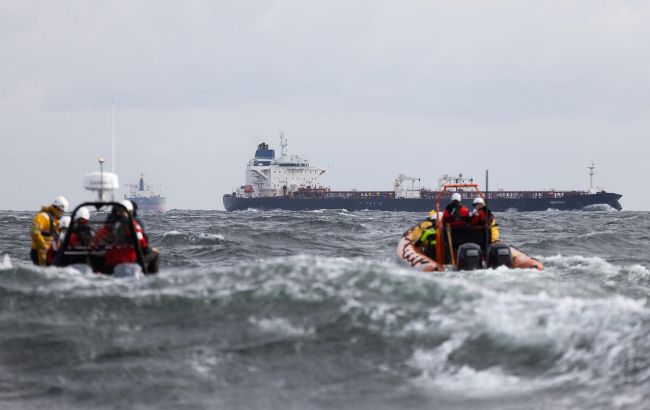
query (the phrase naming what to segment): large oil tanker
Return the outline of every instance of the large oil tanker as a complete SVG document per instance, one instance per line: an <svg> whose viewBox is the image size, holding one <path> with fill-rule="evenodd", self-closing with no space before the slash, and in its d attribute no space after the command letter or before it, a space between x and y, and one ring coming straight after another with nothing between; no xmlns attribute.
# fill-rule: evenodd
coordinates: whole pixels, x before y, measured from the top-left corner
<svg viewBox="0 0 650 410"><path fill-rule="evenodd" d="M308 161L299 156L286 154L287 141L281 132L281 156L276 158L275 151L265 143L259 144L254 157L248 163L246 171L246 183L234 192L223 196L223 204L227 211L251 209L264 210L280 209L298 211L328 209L397 211L425 212L433 209L444 185L460 185L473 182L472 178L443 176L438 182L438 189L415 188L415 184L419 179L401 175L396 179L392 191L333 191L321 185L319 179L326 170L310 165ZM543 211L551 209L562 210L578 210L601 207L622 210L619 200L623 195L607 192L593 188L594 163L589 168L592 182L588 190L505 191L501 189L484 193L490 209L497 211ZM447 203L452 193L457 190L462 196L464 205L470 206L477 193L458 189L452 190L447 189L441 197L442 203Z"/></svg>

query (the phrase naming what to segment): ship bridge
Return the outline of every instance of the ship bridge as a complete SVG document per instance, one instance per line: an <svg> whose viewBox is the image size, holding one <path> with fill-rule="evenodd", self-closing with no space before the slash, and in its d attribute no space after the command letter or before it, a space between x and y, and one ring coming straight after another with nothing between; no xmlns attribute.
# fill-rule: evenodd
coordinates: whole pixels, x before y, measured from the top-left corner
<svg viewBox="0 0 650 410"><path fill-rule="evenodd" d="M286 149L288 143L281 132L280 136L282 148L280 158L276 159L274 150L266 143L259 144L255 153L255 157L249 161L246 171L246 185L242 187L240 195L257 197L262 196L284 196L303 188L321 188L319 178L326 170L316 167L312 167L307 160L297 155L288 155Z"/></svg>
<svg viewBox="0 0 650 410"><path fill-rule="evenodd" d="M257 148L254 159L251 161L253 166L269 166L275 159L275 150L269 148L269 145L265 143L260 143Z"/></svg>

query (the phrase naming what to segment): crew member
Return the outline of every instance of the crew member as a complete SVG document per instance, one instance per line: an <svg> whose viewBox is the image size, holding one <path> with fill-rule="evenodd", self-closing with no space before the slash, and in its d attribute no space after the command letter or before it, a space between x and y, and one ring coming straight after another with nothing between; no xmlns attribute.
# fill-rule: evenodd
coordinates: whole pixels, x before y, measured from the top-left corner
<svg viewBox="0 0 650 410"><path fill-rule="evenodd" d="M443 214L443 224L445 225L449 224L453 228L461 228L466 226L469 221L470 217L469 210L464 206L461 203L462 198L460 193L456 192L451 197L451 203L447 205L447 206Z"/></svg>
<svg viewBox="0 0 650 410"><path fill-rule="evenodd" d="M156 249L149 248L148 243L139 224L132 218L132 227L128 226L129 218L129 214L133 209L132 201L124 200L121 207L114 207L103 226L96 233L91 243L92 246L106 246L106 252L104 264L107 273L112 273L115 266L122 263L137 263L137 254L133 244L133 239L132 232L135 232L136 237L145 258L144 262L147 266L147 273L156 273L158 270L158 253Z"/></svg>
<svg viewBox="0 0 650 410"><path fill-rule="evenodd" d="M147 245L142 247L144 261L147 266L147 273L157 273L159 270L159 252L157 248L148 246L149 238L145 230L144 225L137 213L138 207L137 203L126 199L123 202L133 217L135 223L144 239L144 241Z"/></svg>
<svg viewBox="0 0 650 410"><path fill-rule="evenodd" d="M64 216L60 218L59 223L59 234L56 243L57 247L60 247L60 245L63 241L64 240L70 225L71 221L71 220L70 216ZM56 241L53 241L53 245L54 243Z"/></svg>
<svg viewBox="0 0 650 410"><path fill-rule="evenodd" d="M59 234L52 240L47 256L47 265L52 265L57 252L61 246L64 240L71 221L70 216L62 216L59 221Z"/></svg>
<svg viewBox="0 0 650 410"><path fill-rule="evenodd" d="M438 230L440 223L440 215L435 211L431 211L426 220L421 222L407 230L403 235L397 246L397 252L398 256L415 268L423 272L444 271L444 265L436 263L436 254L437 236L440 232Z"/></svg>
<svg viewBox="0 0 650 410"><path fill-rule="evenodd" d="M62 195L53 200L50 206L42 207L41 211L34 217L31 227L31 236L32 242L31 246L30 257L34 264L41 266L46 266L47 262L47 256L53 240L57 239L59 231L59 221L64 215L68 208L68 202Z"/></svg>
<svg viewBox="0 0 650 410"><path fill-rule="evenodd" d="M403 236L407 238L421 253L433 259L436 259L436 243L438 219L437 211L433 210L428 213L428 218L422 222L406 231Z"/></svg>
<svg viewBox="0 0 650 410"><path fill-rule="evenodd" d="M499 240L499 229L493 214L487 207L483 198L479 196L480 197L475 198L473 202L474 210L470 222L473 227L480 228L490 228L490 243L493 243Z"/></svg>
<svg viewBox="0 0 650 410"><path fill-rule="evenodd" d="M131 202L133 208L132 215L133 219L139 224L142 229L143 233L144 236L148 243L149 239L145 229L145 226L138 214L138 206L137 202L126 200L127 201Z"/></svg>
<svg viewBox="0 0 650 410"><path fill-rule="evenodd" d="M90 212L86 207L82 207L75 213L75 223L69 238L68 246L71 248L82 246L89 246L93 236L92 229L89 224L90 216Z"/></svg>

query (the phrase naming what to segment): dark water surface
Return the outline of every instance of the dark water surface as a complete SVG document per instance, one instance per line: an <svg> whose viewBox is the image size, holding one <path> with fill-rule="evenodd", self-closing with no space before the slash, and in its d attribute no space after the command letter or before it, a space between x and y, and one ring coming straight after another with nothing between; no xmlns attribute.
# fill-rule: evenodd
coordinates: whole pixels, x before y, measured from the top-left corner
<svg viewBox="0 0 650 410"><path fill-rule="evenodd" d="M162 272L156 277L123 280L79 274L72 270L34 267L27 263L31 212L0 212L0 409L588 409L650 409L650 214L638 212L551 212L498 214L504 240L541 259L547 267L543 272L504 269L463 273L421 274L399 262L394 250L401 233L423 214L329 211L317 212L255 212L173 211L163 215L143 215L151 239L162 251Z"/></svg>

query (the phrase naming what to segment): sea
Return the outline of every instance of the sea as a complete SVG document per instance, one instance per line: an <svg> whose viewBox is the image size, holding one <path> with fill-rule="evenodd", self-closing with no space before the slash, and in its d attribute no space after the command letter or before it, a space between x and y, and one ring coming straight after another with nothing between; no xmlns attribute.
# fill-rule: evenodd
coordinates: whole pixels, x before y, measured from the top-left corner
<svg viewBox="0 0 650 410"><path fill-rule="evenodd" d="M81 273L68 268L37 268L28 261L31 212L0 211L0 409L493 409L650 409L650 213L595 209L591 211L565 212L497 213L502 240L543 261L544 271L499 269L464 272L420 273L397 258L396 245L405 229L423 219L425 214L328 210L312 212L260 211L233 212L181 210L141 215L151 242L161 250L161 272L153 277L122 279Z"/></svg>

